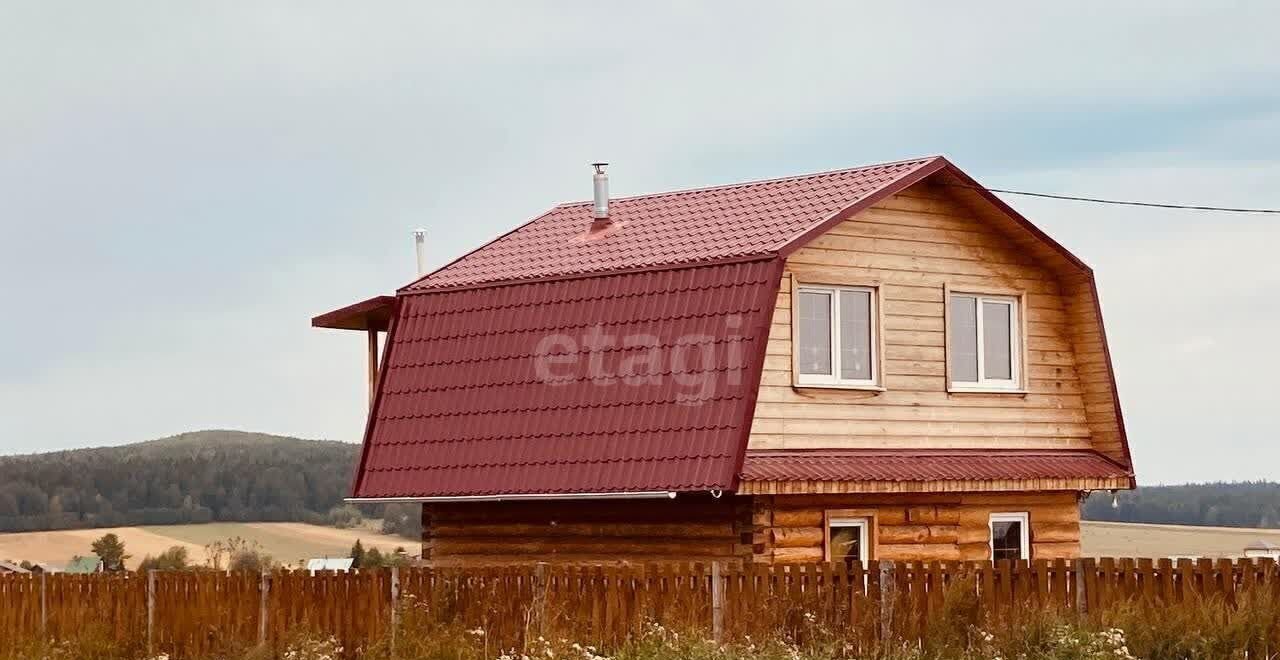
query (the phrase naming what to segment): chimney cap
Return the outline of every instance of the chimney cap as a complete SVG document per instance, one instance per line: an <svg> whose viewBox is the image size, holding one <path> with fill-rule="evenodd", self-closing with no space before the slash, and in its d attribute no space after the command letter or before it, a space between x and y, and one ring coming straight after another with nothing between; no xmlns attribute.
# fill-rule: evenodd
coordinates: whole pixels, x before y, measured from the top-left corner
<svg viewBox="0 0 1280 660"><path fill-rule="evenodd" d="M604 162L596 162L591 165L596 169L593 178L593 228L597 229L609 223L609 205L608 176L603 169L608 164Z"/></svg>

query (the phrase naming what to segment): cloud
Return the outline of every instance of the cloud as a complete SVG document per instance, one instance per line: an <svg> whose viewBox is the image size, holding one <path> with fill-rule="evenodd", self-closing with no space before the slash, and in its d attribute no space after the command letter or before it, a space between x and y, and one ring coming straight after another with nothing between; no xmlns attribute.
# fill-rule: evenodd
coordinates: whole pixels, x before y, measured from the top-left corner
<svg viewBox="0 0 1280 660"><path fill-rule="evenodd" d="M1213 337L1203 336L1194 336L1174 343L1172 347L1172 352L1186 356L1192 356L1201 355L1212 352L1217 346L1218 342Z"/></svg>

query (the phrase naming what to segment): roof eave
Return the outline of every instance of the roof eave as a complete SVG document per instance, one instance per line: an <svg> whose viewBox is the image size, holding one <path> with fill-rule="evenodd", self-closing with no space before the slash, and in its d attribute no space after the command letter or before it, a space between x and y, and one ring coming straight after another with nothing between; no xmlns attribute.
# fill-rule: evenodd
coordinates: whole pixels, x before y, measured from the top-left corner
<svg viewBox="0 0 1280 660"><path fill-rule="evenodd" d="M574 492L560 493L529 493L431 496L349 497L343 501L354 504L389 503L430 503L475 502L530 501L562 500L644 499L675 499L678 491L659 490L654 491L578 493Z"/></svg>
<svg viewBox="0 0 1280 660"><path fill-rule="evenodd" d="M387 331L394 309L395 297L383 295L371 298L313 317L311 321L311 327L348 330L362 330Z"/></svg>
<svg viewBox="0 0 1280 660"><path fill-rule="evenodd" d="M1132 477L1117 476L1113 477L1066 477L1010 479L1006 480L978 479L894 480L837 481L833 480L742 480L736 492L741 495L863 494L1011 492L1084 491L1125 489Z"/></svg>

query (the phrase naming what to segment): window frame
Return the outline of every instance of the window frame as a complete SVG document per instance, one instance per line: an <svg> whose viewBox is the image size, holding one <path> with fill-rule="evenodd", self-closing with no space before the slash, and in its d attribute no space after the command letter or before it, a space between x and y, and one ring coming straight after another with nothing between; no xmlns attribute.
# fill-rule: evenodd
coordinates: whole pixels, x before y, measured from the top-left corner
<svg viewBox="0 0 1280 660"><path fill-rule="evenodd" d="M994 524L998 522L1017 522L1021 524L1019 541L1021 560L1031 560L1031 554L1029 512L994 512L989 515L988 528L988 543L991 560L996 562L994 544Z"/></svg>
<svg viewBox="0 0 1280 660"><path fill-rule="evenodd" d="M832 556L831 531L833 527L860 527L860 535L859 540L861 557L858 559L864 566L876 558L874 544L878 534L876 523L876 516L874 510L848 509L840 510L827 510L823 512L823 553L824 561L828 562L839 561Z"/></svg>
<svg viewBox="0 0 1280 660"><path fill-rule="evenodd" d="M1025 292L975 287L953 287L946 283L943 288L944 324L944 354L947 391L951 393L995 393L1026 394L1028 373L1026 296ZM983 335L984 324L982 307L984 302L1010 304L1010 371L1012 379L990 379L985 377L985 341ZM952 308L953 297L972 297L975 301L976 340L977 381L955 381L952 366L953 313Z"/></svg>
<svg viewBox="0 0 1280 660"><path fill-rule="evenodd" d="M791 279L791 338L792 386L799 388L827 388L884 391L882 361L884 351L883 338L883 309L879 283L831 284L798 281L793 275ZM840 291L851 291L869 294L868 320L870 335L869 340L871 379L840 379ZM830 328L831 374L802 374L800 368L800 340L799 295L805 291L830 295Z"/></svg>

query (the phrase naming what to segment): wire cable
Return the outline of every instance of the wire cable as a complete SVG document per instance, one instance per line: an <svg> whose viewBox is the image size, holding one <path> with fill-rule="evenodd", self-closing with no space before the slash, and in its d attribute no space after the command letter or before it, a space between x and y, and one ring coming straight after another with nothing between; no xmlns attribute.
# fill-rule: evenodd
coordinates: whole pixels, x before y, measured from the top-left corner
<svg viewBox="0 0 1280 660"><path fill-rule="evenodd" d="M952 183L943 185L979 190L984 190L995 193L1102 204L1185 210L1192 210L1235 213L1270 214L1280 214L1280 209L1226 207L1199 205L1192 205L1107 199L1075 196L991 188Z"/></svg>

